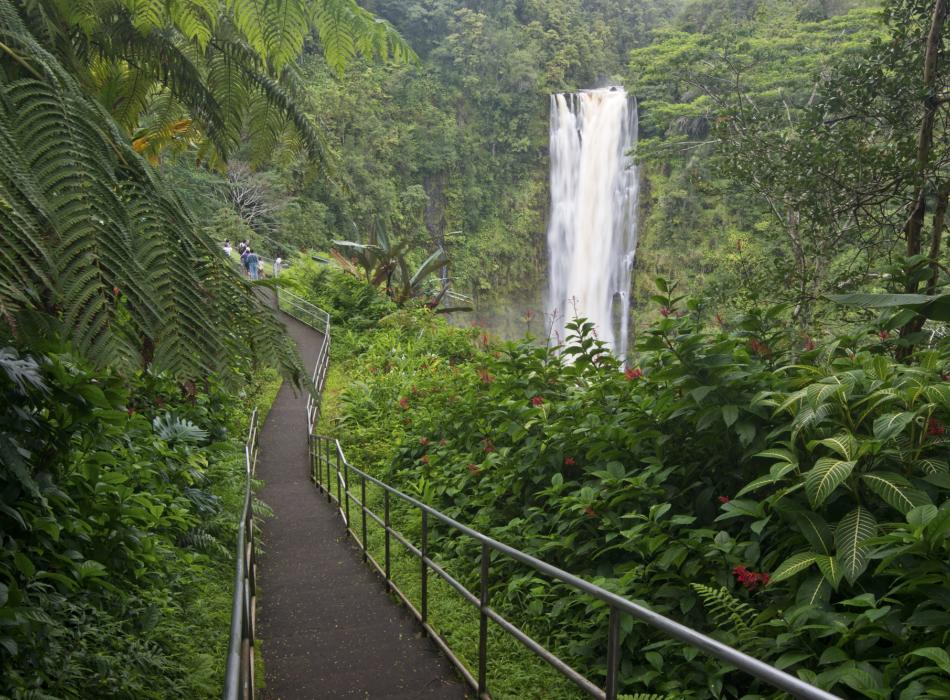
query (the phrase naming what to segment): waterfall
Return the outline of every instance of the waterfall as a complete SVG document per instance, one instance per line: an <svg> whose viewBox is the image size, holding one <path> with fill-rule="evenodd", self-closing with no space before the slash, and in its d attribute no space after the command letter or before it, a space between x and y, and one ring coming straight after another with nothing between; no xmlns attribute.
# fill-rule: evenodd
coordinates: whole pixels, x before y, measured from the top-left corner
<svg viewBox="0 0 950 700"><path fill-rule="evenodd" d="M550 134L550 160L551 214L548 228L549 268L548 312L555 314L553 341L565 341L565 323L576 315L593 321L598 336L622 359L626 356L629 331L629 289L637 235L637 170L627 152L637 144L637 112L635 100L619 86L570 94L560 93L551 96Z"/></svg>

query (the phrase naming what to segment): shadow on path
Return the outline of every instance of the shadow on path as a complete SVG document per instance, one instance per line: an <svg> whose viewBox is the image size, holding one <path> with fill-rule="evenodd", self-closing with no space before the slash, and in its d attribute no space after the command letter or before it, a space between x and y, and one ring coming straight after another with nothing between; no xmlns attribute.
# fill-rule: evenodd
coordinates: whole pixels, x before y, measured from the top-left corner
<svg viewBox="0 0 950 700"><path fill-rule="evenodd" d="M466 688L449 662L422 633L415 619L387 595L379 578L362 561L358 548L344 536L342 521L309 480L305 395L297 395L284 383L259 435L261 449L257 475L266 483L258 495L275 513L262 523L264 553L258 563L258 633L263 643L266 687L262 695L267 700L307 700L313 698L466 698ZM297 344L305 367L312 369L324 338L321 334L283 314L288 329Z"/></svg>

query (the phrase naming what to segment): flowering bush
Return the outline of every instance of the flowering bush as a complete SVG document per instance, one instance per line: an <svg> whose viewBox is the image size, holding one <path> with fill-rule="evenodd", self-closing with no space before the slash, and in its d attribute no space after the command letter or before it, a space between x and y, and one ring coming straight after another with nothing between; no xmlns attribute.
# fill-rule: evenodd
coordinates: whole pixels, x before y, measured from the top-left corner
<svg viewBox="0 0 950 700"><path fill-rule="evenodd" d="M450 328L425 315L392 316L353 367L358 379L342 395L350 443L366 466L464 523L721 639L847 697L936 697L947 689L945 649L950 617L950 601L943 592L950 578L950 484L945 426L950 416L950 350L946 345L918 352L914 365L896 363L874 328L851 337L806 342L782 321L780 309L705 328L697 306L668 296L659 300L668 312L639 339L637 365L624 369L594 336L588 322L573 323L574 342L558 351L529 343L487 344L477 329ZM517 564L492 561L493 595L514 619L529 611L534 634L589 675L604 672L606 610L559 584L527 575ZM740 697L751 692L751 680L646 628L624 619L622 683L627 691L661 692L677 698ZM433 536L430 547L452 571L477 581L477 554L465 540ZM389 408L411 385L419 389L405 412L409 426L395 421ZM385 374L370 375L362 366L391 367Z"/></svg>

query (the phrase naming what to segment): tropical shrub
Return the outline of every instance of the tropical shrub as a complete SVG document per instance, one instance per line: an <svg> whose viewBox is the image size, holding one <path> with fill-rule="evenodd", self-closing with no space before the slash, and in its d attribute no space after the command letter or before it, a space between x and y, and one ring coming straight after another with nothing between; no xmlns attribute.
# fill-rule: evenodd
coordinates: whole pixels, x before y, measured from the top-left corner
<svg viewBox="0 0 950 700"><path fill-rule="evenodd" d="M527 342L498 345L475 329L455 329L420 311L384 318L361 354L346 361L352 381L338 398L338 431L351 459L464 523L732 644L838 694L875 698L943 697L948 690L950 515L946 426L950 418L950 349L945 342L918 351L911 365L894 361L895 340L881 324L817 342L782 324L782 308L708 325L700 304L660 294L660 320L640 337L636 363L624 367L605 350L586 321L575 322L573 341L559 352ZM594 678L605 673L606 608L505 560L492 561L493 603ZM622 623L624 689L693 698L753 696L770 692L742 675L627 618ZM478 547L435 530L430 547L450 570L477 585Z"/></svg>
<svg viewBox="0 0 950 700"><path fill-rule="evenodd" d="M242 495L244 466L241 434L247 421L248 408L224 392L213 379L203 388L145 372L130 378L94 369L67 348L50 348L43 354L8 347L0 350L0 651L0 697L129 698L212 697L219 694L227 641L233 538Z"/></svg>

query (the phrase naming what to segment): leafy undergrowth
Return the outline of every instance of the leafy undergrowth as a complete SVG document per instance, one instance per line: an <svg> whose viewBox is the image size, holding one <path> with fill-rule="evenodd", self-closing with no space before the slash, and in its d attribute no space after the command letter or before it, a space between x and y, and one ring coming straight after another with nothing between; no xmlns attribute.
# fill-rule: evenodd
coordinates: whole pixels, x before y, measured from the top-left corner
<svg viewBox="0 0 950 700"><path fill-rule="evenodd" d="M424 311L404 311L383 318L351 355L338 362L324 429L341 437L349 460L464 523L724 641L840 695L875 698L945 697L950 690L950 597L950 492L948 422L950 418L950 349L945 341L917 353L908 365L892 360L895 342L886 326L817 342L786 328L779 310L706 326L695 305L663 295L660 321L640 338L636 365L624 368L606 352L585 323L575 323L576 340L559 355L529 342L498 345L475 329L451 328ZM492 604L598 683L605 674L606 607L504 560L492 558ZM621 625L623 690L690 698L769 696L772 691L734 670L626 618ZM470 588L477 590L478 545L435 528L429 550ZM446 636L470 651L474 619L446 613ZM396 512L393 522L418 543L418 514ZM499 698L548 687L538 680L508 689L489 686ZM407 562L404 585L418 586L418 563ZM508 672L526 678L520 657Z"/></svg>
<svg viewBox="0 0 950 700"><path fill-rule="evenodd" d="M93 369L66 349L30 354L7 347L0 357L0 449L4 465L0 480L0 696L48 698L198 698L219 696L228 640L235 529L242 501L244 477L243 443L252 404L269 406L280 383L275 374L262 373L238 396L211 381L204 388L145 373L130 377Z"/></svg>

